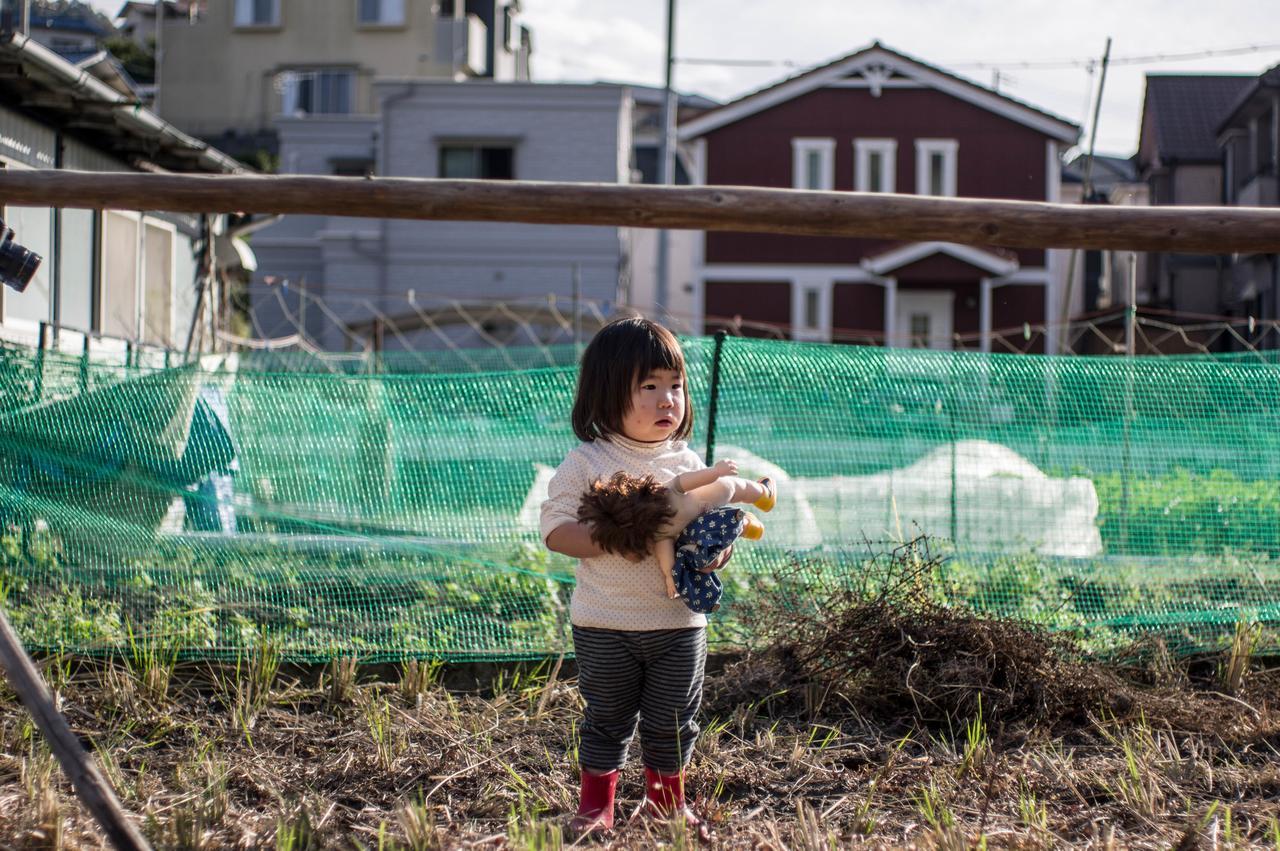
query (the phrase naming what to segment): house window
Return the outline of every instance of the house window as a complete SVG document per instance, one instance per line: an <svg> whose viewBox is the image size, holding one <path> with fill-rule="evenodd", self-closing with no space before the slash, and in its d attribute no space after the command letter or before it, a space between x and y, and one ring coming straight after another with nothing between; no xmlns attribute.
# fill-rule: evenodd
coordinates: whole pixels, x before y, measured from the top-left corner
<svg viewBox="0 0 1280 851"><path fill-rule="evenodd" d="M832 190L834 186L834 156L835 140L828 138L796 138L792 140L793 154L793 187L798 189L821 190Z"/></svg>
<svg viewBox="0 0 1280 851"><path fill-rule="evenodd" d="M1225 132L1223 144L1224 158L1224 176L1223 180L1226 204L1236 204L1239 190L1247 181L1247 173L1246 160L1248 152L1247 138L1243 130L1232 129ZM1157 204L1153 190L1149 203Z"/></svg>
<svg viewBox="0 0 1280 851"><path fill-rule="evenodd" d="M366 157L335 157L330 160L331 172L334 176L357 177L371 177L374 173L374 160Z"/></svg>
<svg viewBox="0 0 1280 851"><path fill-rule="evenodd" d="M918 139L915 144L917 165L916 172L916 194L939 196L953 196L957 195L956 180L957 169L956 165L958 144L956 140L942 139Z"/></svg>
<svg viewBox="0 0 1280 851"><path fill-rule="evenodd" d="M402 26L405 22L405 11L404 0L357 0L357 17L359 25L372 26Z"/></svg>
<svg viewBox="0 0 1280 851"><path fill-rule="evenodd" d="M868 183L865 191L883 192L887 183L886 174L884 173L885 157L880 151L869 152L866 179Z"/></svg>
<svg viewBox="0 0 1280 851"><path fill-rule="evenodd" d="M513 11L511 5L507 4L502 7L502 39L506 50L511 51L515 49L514 38L514 30Z"/></svg>
<svg viewBox="0 0 1280 851"><path fill-rule="evenodd" d="M911 313L909 320L910 348L929 348L931 337L931 318L929 313Z"/></svg>
<svg viewBox="0 0 1280 851"><path fill-rule="evenodd" d="M886 192L891 193L895 191L896 153L897 142L892 139L856 139L854 143L855 149L855 190L862 192Z"/></svg>
<svg viewBox="0 0 1280 851"><path fill-rule="evenodd" d="M804 324L807 329L816 329L820 327L820 294L818 289L804 289L803 317L804 319Z"/></svg>
<svg viewBox="0 0 1280 851"><path fill-rule="evenodd" d="M278 26L280 22L279 10L279 0L235 0L235 9L234 22L237 27Z"/></svg>
<svg viewBox="0 0 1280 851"><path fill-rule="evenodd" d="M514 146L507 145L444 144L440 146L438 175L442 178L463 179L514 180Z"/></svg>
<svg viewBox="0 0 1280 851"><path fill-rule="evenodd" d="M282 76L282 115L347 114L352 112L354 73L349 70L321 70L287 71Z"/></svg>

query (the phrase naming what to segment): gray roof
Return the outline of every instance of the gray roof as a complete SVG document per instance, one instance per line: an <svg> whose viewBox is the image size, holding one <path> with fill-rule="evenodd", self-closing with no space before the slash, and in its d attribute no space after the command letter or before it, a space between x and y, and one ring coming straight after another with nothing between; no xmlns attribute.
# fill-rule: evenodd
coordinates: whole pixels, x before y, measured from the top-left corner
<svg viewBox="0 0 1280 851"><path fill-rule="evenodd" d="M1227 111L1217 129L1220 132L1235 124L1239 120L1254 97L1260 90L1280 88L1280 65L1276 65L1254 78L1248 86L1243 87L1232 104Z"/></svg>
<svg viewBox="0 0 1280 851"><path fill-rule="evenodd" d="M1100 154L1094 154L1093 165L1090 175L1091 183L1096 190L1107 190L1119 183L1129 183L1138 181L1138 172L1137 165L1133 157L1122 157ZM1087 154L1080 154L1063 166L1062 175L1064 182L1075 183L1082 183L1086 168Z"/></svg>
<svg viewBox="0 0 1280 851"><path fill-rule="evenodd" d="M129 96L124 95L90 73L21 33L0 33L0 61L10 72L0 76L0 103L23 112L51 128L61 128L90 145L141 168L149 165L176 172L242 173L250 170L224 153L178 130Z"/></svg>
<svg viewBox="0 0 1280 851"><path fill-rule="evenodd" d="M1162 162L1218 162L1222 157L1216 138L1218 127L1245 88L1257 79L1255 75L1210 74L1184 75L1147 74L1143 126L1145 133L1147 111L1152 113L1156 149Z"/></svg>
<svg viewBox="0 0 1280 851"><path fill-rule="evenodd" d="M660 105L665 91L663 87L631 83L613 83L601 80L600 85L623 85L631 89L633 99L638 103L649 105ZM719 106L720 102L700 94L681 92L676 91L678 102L681 107L708 110Z"/></svg>

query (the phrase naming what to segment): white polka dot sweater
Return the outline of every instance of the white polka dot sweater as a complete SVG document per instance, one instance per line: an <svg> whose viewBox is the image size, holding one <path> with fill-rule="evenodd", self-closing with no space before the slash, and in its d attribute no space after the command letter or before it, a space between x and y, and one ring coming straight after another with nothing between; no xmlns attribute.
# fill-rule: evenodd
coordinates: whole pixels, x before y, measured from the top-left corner
<svg viewBox="0 0 1280 851"><path fill-rule="evenodd" d="M668 598L661 569L652 555L636 563L619 556L610 554L580 560L570 610L572 624L581 627L636 631L706 626L706 616L691 611L682 600ZM548 486L548 497L541 507L540 533L544 542L553 530L565 523L576 523L579 505L591 482L623 471L636 476L651 474L663 484L677 475L706 467L700 458L681 440L649 445L619 437L578 444L558 467Z"/></svg>

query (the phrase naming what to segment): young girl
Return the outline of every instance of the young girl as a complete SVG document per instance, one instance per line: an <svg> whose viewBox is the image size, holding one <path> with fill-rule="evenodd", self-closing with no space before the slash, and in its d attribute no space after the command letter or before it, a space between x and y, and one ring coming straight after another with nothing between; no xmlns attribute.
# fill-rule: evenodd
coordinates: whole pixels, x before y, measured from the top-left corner
<svg viewBox="0 0 1280 851"><path fill-rule="evenodd" d="M686 444L693 417L686 384L683 354L675 337L664 327L637 316L612 321L598 332L584 351L572 416L574 432L581 441L557 468L541 511L541 533L548 549L580 559L570 611L579 672L579 689L586 704L578 759L582 768L580 806L569 828L577 834L612 828L616 782L638 722L645 774L645 810L653 816L682 818L705 840L709 831L685 806L683 776L699 730L695 718L701 702L706 649L705 615L691 611L681 599L671 599L653 554L638 561L606 552L591 540L590 528L577 520L580 501L592 483L621 471L638 476L651 475L660 483L706 466Z"/></svg>

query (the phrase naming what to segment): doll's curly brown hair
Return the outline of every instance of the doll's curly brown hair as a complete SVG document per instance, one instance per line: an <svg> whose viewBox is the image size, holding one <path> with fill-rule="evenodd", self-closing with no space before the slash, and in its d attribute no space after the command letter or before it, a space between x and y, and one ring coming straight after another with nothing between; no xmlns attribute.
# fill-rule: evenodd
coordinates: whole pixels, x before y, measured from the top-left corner
<svg viewBox="0 0 1280 851"><path fill-rule="evenodd" d="M670 501L666 487L658 483L653 476L636 477L618 471L608 480L597 480L590 487L580 503L578 514L579 521L589 526L591 540L608 552L623 555L632 554L642 556L649 554L661 528L674 517L676 510Z"/></svg>

